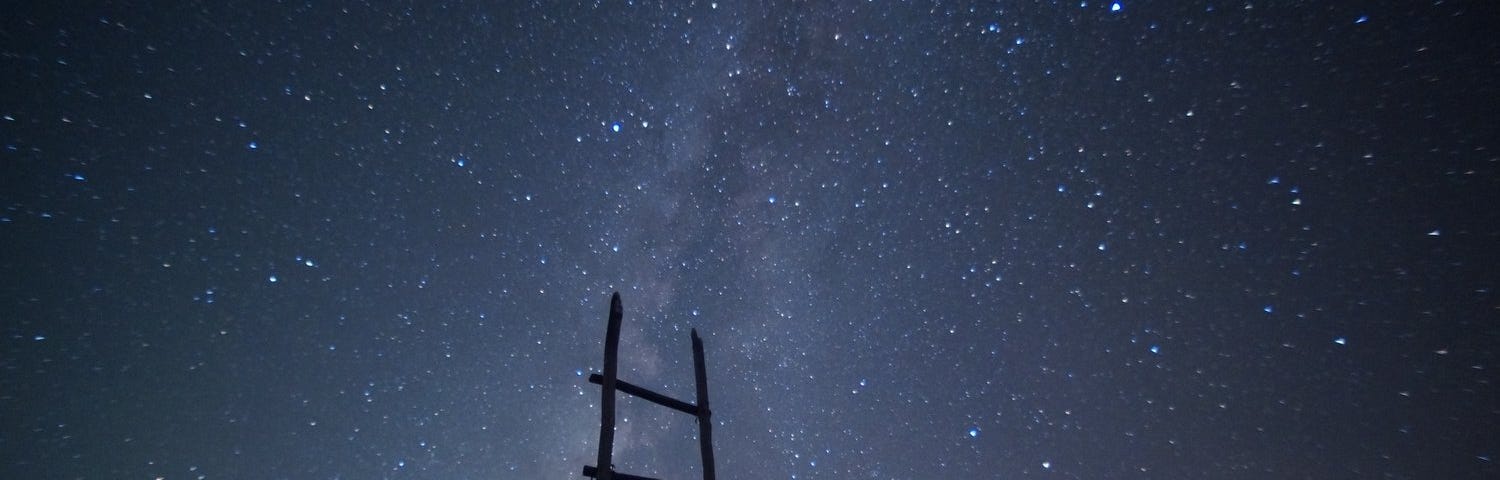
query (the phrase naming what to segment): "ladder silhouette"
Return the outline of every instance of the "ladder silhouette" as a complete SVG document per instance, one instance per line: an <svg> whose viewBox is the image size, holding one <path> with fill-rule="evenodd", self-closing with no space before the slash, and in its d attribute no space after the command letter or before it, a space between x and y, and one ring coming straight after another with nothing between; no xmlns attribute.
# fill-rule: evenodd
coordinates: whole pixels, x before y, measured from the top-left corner
<svg viewBox="0 0 1500 480"><path fill-rule="evenodd" d="M623 310L619 293L615 291L611 300L605 344L603 374L591 374L588 381L602 386L601 423L596 466L584 465L583 476L604 480L657 480L652 478L613 472L612 455L615 427L615 392L619 391L696 417L699 428L700 453L702 459L704 480L715 480L715 473L711 435L711 412L708 399L706 370L702 342L694 328L691 333L696 385L696 406L617 379L618 347Z"/></svg>

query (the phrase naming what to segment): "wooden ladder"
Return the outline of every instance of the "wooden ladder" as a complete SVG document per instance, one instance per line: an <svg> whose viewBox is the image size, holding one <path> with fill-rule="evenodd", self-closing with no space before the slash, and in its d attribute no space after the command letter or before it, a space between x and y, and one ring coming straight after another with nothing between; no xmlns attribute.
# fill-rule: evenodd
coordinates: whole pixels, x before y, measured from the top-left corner
<svg viewBox="0 0 1500 480"><path fill-rule="evenodd" d="M702 340L694 328L691 333L696 385L696 406L618 379L617 375L618 359L618 347L623 311L619 293L615 291L611 300L604 352L603 374L591 374L588 381L602 386L601 422L596 466L584 465L583 476L603 480L657 480L652 478L614 472L612 465L612 454L615 429L615 394L619 391L673 410L695 416L698 420L700 449L702 459L704 480L715 480L715 473L711 435L711 411L709 406L707 379Z"/></svg>

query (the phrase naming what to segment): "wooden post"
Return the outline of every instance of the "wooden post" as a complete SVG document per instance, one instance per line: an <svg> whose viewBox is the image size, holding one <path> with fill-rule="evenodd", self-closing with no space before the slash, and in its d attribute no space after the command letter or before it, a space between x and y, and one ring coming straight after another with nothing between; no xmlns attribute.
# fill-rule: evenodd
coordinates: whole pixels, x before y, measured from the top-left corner
<svg viewBox="0 0 1500 480"><path fill-rule="evenodd" d="M697 417L700 429L700 450L704 472L704 480L715 480L715 470L711 434L711 411L709 403L706 367L704 357L704 350L701 338L697 334L696 329L691 329L691 335L696 381L696 391Z"/></svg>
<svg viewBox="0 0 1500 480"><path fill-rule="evenodd" d="M618 361L618 347L623 311L619 293L615 292L612 297L605 344L601 404L601 423L596 467L599 480L613 480L612 451L615 428L615 401Z"/></svg>

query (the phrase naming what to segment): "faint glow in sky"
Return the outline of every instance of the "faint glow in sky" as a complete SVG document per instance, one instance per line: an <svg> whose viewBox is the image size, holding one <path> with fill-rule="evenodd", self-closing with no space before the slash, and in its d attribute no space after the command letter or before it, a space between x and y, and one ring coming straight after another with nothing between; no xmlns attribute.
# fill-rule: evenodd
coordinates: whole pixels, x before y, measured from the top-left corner
<svg viewBox="0 0 1500 480"><path fill-rule="evenodd" d="M1486 58L1481 25L1451 1L1288 14L1277 9L1211 6L1123 13L1125 0L1065 0L1063 8L1012 1L950 10L888 2L798 5L601 2L584 9L544 2L524 9L426 9L397 36L381 19L405 17L404 9L267 4L261 16L209 10L184 23L157 9L115 9L108 20L23 9L0 16L21 84L0 92L0 156L16 167L0 218L12 299L7 388L19 447L3 478L197 476L254 468L244 476L378 478L398 469L429 478L564 478L595 452L600 388L586 380L599 367L607 295L623 290L622 378L689 399L687 328L704 336L723 466L771 478L1011 478L1057 470L1077 478L1134 478L1190 471L1212 479L1252 470L1334 479L1351 467L1411 478L1438 466L1463 478L1495 478L1487 391L1496 351L1469 320L1492 311L1499 274L1483 260L1499 230L1482 198L1500 174L1485 166L1500 141L1467 123L1493 109L1451 92L1492 90L1497 81L1482 69L1408 69L1430 57ZM692 478L698 452L674 447L678 417L621 397L620 457L664 478ZM1285 61L1287 39L1336 39L1356 33L1355 43L1405 48L1323 49ZM1351 429L1341 406L1353 400L1387 412ZM95 419L87 406L114 398L138 398ZM1417 430L1434 431L1415 451L1389 456ZM1407 105L1423 121L1404 124L1379 105ZM1444 361L1385 361L1437 350ZM1376 17L1399 19L1403 28L1364 27ZM1256 25L1257 35L1199 25ZM1318 355L1359 356L1303 368ZM340 18L337 41L325 41L326 22ZM234 435L172 435L229 428ZM806 421L834 411L838 422Z"/></svg>

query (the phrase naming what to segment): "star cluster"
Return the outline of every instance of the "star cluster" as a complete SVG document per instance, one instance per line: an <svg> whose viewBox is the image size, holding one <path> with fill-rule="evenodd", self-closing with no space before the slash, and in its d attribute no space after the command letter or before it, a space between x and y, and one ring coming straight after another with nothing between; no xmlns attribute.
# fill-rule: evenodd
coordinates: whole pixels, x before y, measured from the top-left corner
<svg viewBox="0 0 1500 480"><path fill-rule="evenodd" d="M624 296L620 378L686 400L694 393L688 330L697 328L706 342L719 478L1494 478L1500 475L1500 390L1496 389L1500 162L1500 51L1486 6L1451 2L1387 5L1154 2L445 2L186 2L17 5L0 17L0 154L6 173L0 193L0 327L0 478L576 478L594 459L599 423L598 373L610 293ZM694 418L622 397L614 457L617 471L672 479L700 477Z"/></svg>

